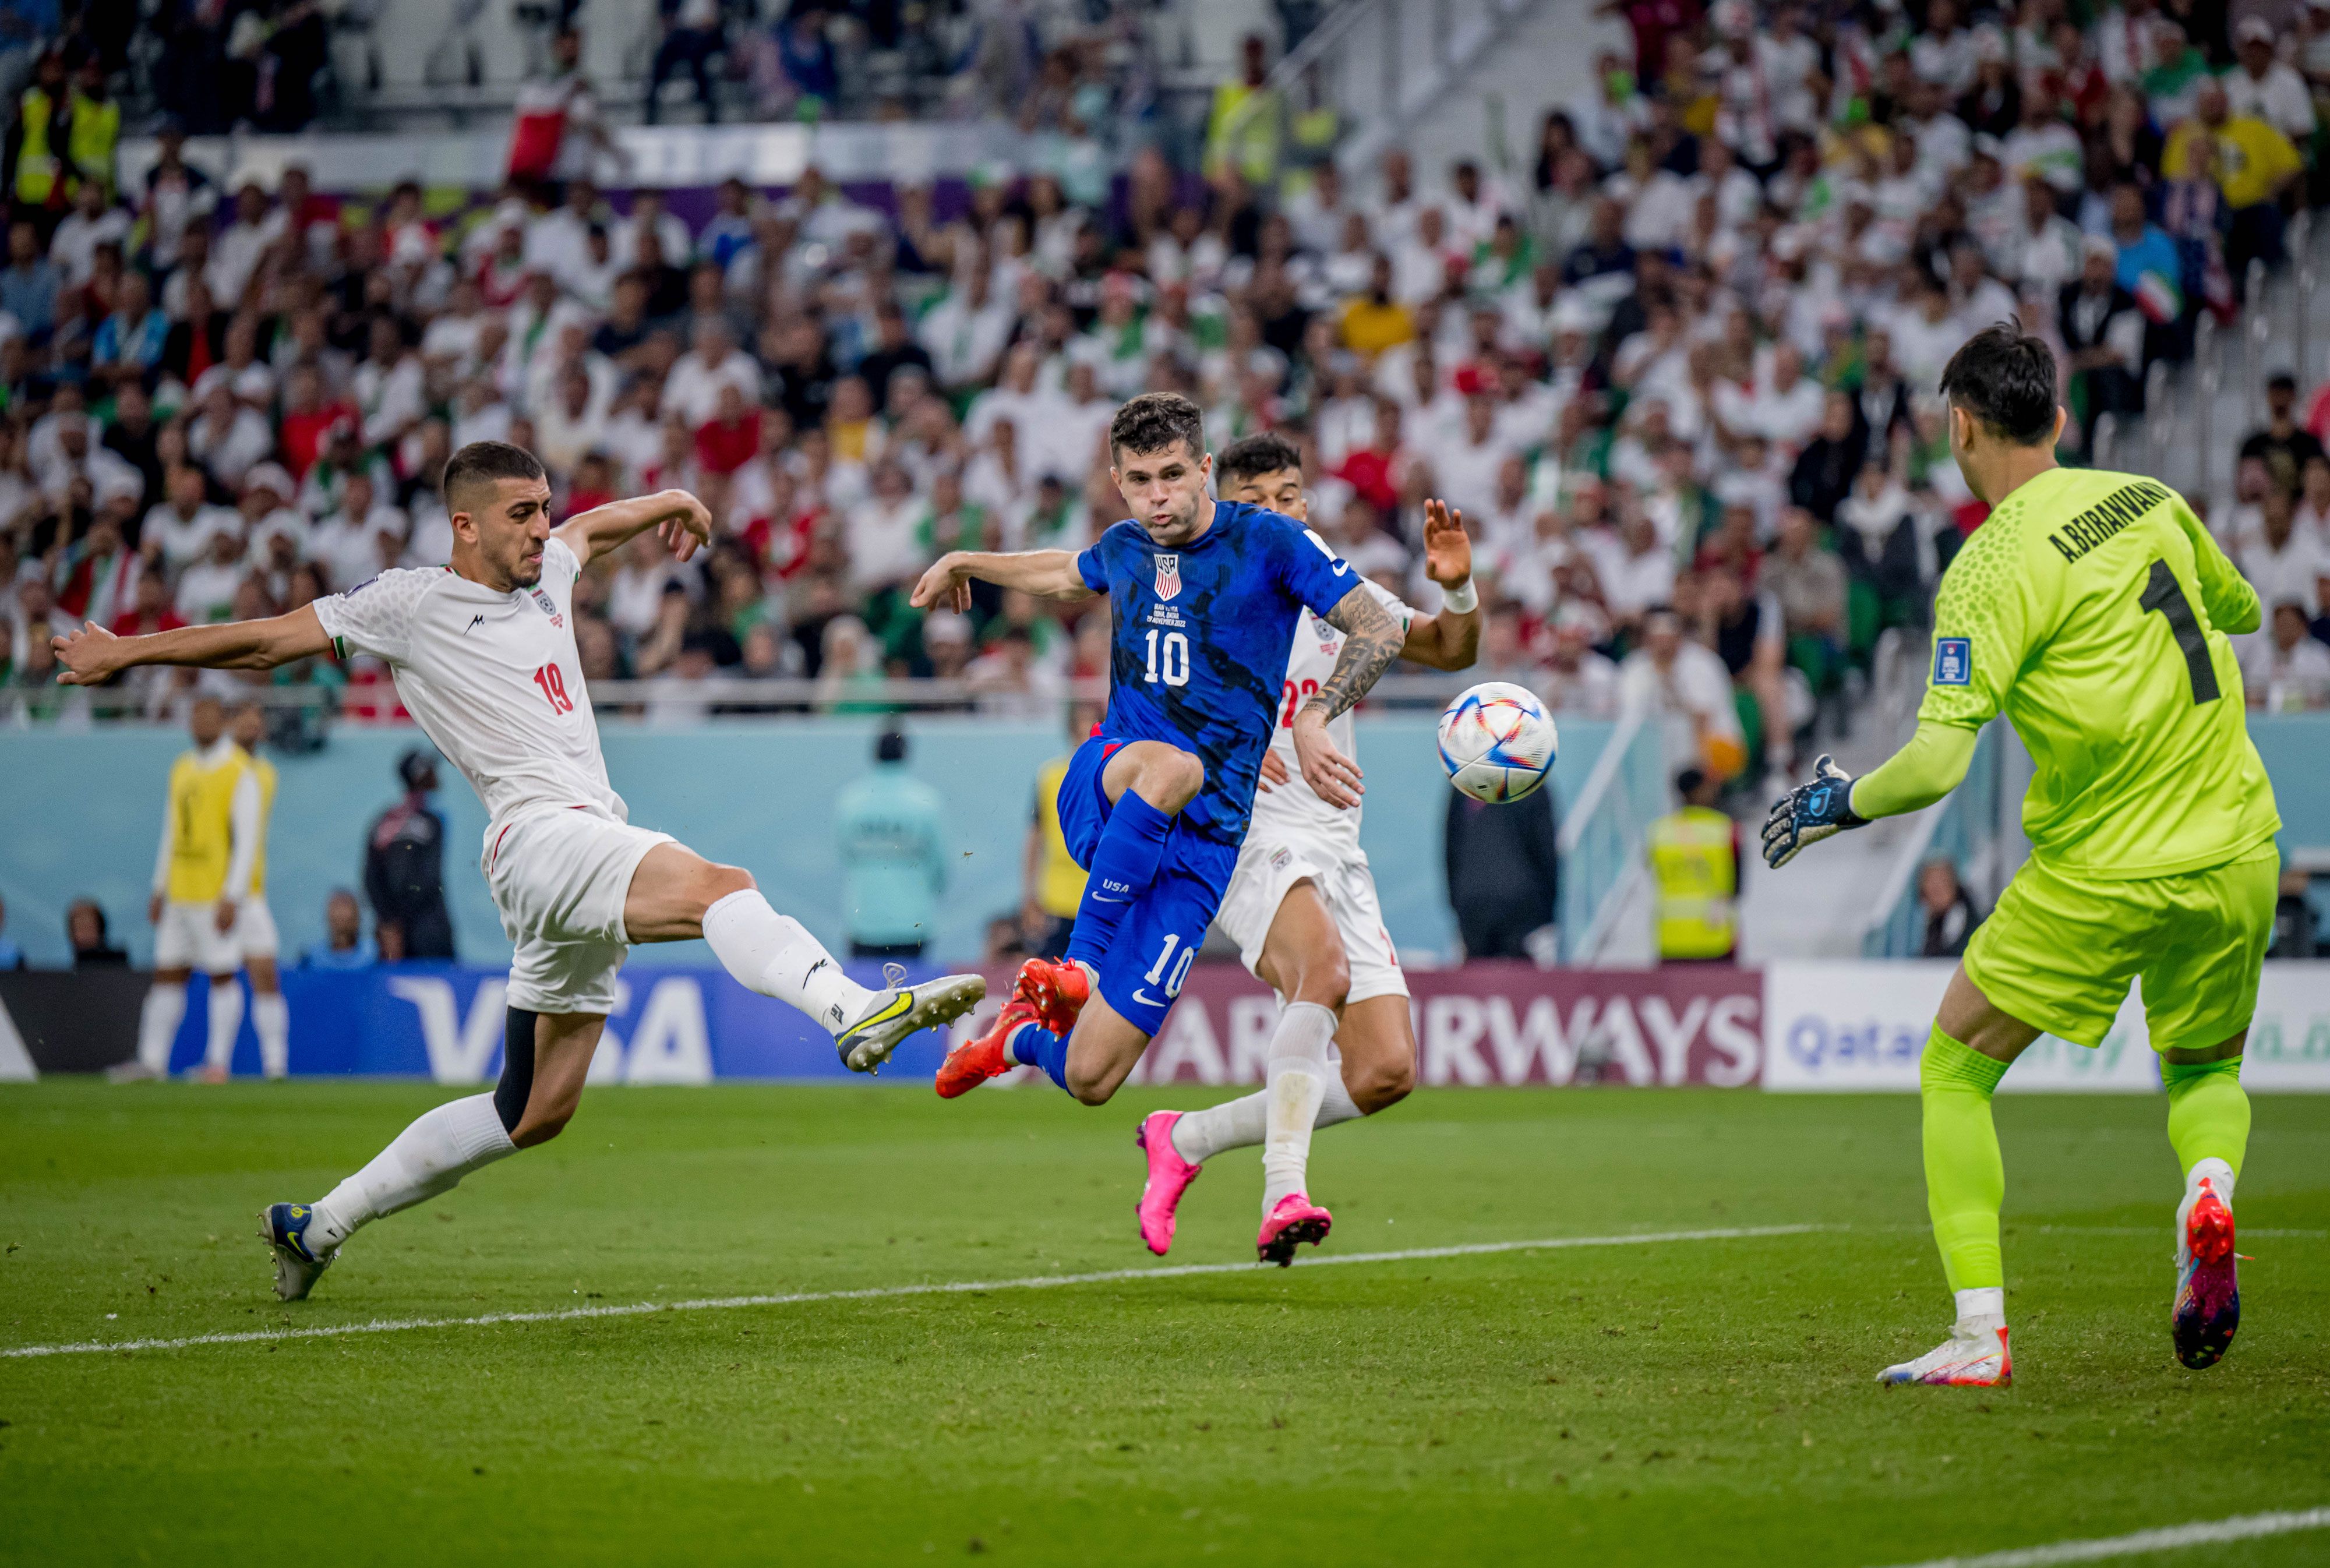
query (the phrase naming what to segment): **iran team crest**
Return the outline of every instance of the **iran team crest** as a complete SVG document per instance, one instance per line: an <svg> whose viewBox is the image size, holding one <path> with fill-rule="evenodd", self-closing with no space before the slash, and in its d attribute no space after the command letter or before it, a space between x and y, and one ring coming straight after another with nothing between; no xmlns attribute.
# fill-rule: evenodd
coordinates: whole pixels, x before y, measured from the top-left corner
<svg viewBox="0 0 2330 1568"><path fill-rule="evenodd" d="M1154 590L1156 598L1160 600L1170 600L1178 595L1181 588L1178 553L1158 555L1155 559Z"/></svg>
<svg viewBox="0 0 2330 1568"><path fill-rule="evenodd" d="M549 618L554 628L564 628L564 619L552 600L539 587L529 590L532 599Z"/></svg>

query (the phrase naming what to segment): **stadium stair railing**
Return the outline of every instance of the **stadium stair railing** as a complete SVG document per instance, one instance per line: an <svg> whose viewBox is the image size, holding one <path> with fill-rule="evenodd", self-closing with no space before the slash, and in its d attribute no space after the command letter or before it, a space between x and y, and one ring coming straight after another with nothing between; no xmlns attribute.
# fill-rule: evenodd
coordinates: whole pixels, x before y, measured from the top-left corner
<svg viewBox="0 0 2330 1568"><path fill-rule="evenodd" d="M1560 868L1559 921L1562 961L1575 965L1593 964L1611 941L1619 915L1647 873L1643 840L1649 825L1666 810L1668 789L1662 725L1636 712L1623 718L1605 747L1577 798L1564 811L1557 844Z"/></svg>

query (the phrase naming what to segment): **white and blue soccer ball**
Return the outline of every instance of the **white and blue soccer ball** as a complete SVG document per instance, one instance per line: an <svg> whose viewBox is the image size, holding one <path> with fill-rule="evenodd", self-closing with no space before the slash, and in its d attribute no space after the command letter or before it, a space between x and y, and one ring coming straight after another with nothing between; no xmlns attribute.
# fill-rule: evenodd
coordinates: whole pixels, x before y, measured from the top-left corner
<svg viewBox="0 0 2330 1568"><path fill-rule="evenodd" d="M1555 721L1534 693L1512 683L1487 682L1468 689L1447 705L1438 723L1438 752L1454 787L1470 797L1488 803L1505 803L1527 798L1543 784L1556 760L1558 737Z"/></svg>

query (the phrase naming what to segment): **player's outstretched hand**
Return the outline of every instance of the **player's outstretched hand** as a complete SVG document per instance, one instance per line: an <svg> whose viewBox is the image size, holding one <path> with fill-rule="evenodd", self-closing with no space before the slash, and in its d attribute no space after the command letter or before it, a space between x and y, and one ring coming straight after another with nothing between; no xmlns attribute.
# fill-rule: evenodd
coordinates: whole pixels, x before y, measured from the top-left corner
<svg viewBox="0 0 2330 1568"><path fill-rule="evenodd" d="M943 606L961 614L968 614L971 608L971 595L969 581L958 568L959 553L951 552L932 565L917 582L910 596L910 605L920 609Z"/></svg>
<svg viewBox="0 0 2330 1568"><path fill-rule="evenodd" d="M1473 546L1460 510L1450 507L1442 500L1427 499L1425 505L1425 575L1443 587L1458 588L1473 576Z"/></svg>
<svg viewBox="0 0 2330 1568"><path fill-rule="evenodd" d="M1258 792L1269 793L1274 786L1286 783L1292 776L1283 757L1273 748L1264 751L1259 770Z"/></svg>
<svg viewBox="0 0 2330 1568"><path fill-rule="evenodd" d="M1846 829L1866 826L1867 819L1854 814L1850 804L1853 779L1836 765L1829 754L1823 753L1815 762L1813 779L1774 802L1762 834L1764 856L1774 869L1784 865L1804 847Z"/></svg>
<svg viewBox="0 0 2330 1568"><path fill-rule="evenodd" d="M659 537L679 562L689 560L700 545L708 545L711 540L712 520L708 508L690 492L676 490L668 493L675 504L674 513L657 526Z"/></svg>
<svg viewBox="0 0 2330 1568"><path fill-rule="evenodd" d="M89 620L81 630L52 638L52 649L61 667L57 680L63 685L92 685L103 683L121 667L117 661L123 639Z"/></svg>
<svg viewBox="0 0 2330 1568"><path fill-rule="evenodd" d="M1293 730L1298 765L1304 779L1322 801L1340 809L1357 807L1364 791L1361 771L1353 760L1340 753L1327 732L1325 719L1307 709L1297 715Z"/></svg>

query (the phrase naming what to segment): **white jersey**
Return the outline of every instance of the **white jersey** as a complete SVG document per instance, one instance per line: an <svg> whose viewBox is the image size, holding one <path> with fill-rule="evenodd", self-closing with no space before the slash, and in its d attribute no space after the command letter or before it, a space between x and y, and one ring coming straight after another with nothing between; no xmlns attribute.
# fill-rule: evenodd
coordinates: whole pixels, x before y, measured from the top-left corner
<svg viewBox="0 0 2330 1568"><path fill-rule="evenodd" d="M1287 781L1256 792L1246 843L1281 843L1294 836L1324 836L1357 853L1361 808L1338 809L1321 799L1301 775L1293 743L1293 718L1331 675L1346 640L1344 634L1307 609L1301 611L1289 659L1277 723L1270 745L1284 763L1290 775ZM1340 753L1356 760L1353 715L1347 712L1328 723L1328 734ZM1416 612L1396 595L1370 581L1365 585L1394 616L1405 635Z"/></svg>
<svg viewBox="0 0 2330 1568"><path fill-rule="evenodd" d="M581 807L627 821L627 808L609 781L582 678L571 617L572 590L582 567L573 552L554 535L545 543L538 584L501 593L440 567L389 570L347 591L315 600L318 618L340 655L367 652L390 664L401 700L435 745L470 781L497 827L526 811Z"/></svg>

